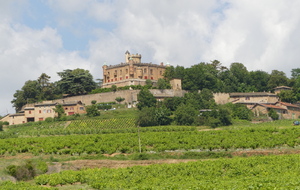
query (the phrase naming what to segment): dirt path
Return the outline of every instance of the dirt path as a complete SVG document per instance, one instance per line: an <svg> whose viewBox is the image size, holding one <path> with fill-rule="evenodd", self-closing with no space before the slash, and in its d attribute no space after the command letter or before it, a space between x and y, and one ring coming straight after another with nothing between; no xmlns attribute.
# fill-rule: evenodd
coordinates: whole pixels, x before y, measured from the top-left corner
<svg viewBox="0 0 300 190"><path fill-rule="evenodd" d="M185 162L198 161L195 159L184 159L186 160L179 159L181 160L173 159L170 159L166 160L124 160L126 161L120 160L77 160L64 162L62 170L63 169L67 169L78 170L84 168L100 168L104 167L109 168L121 168L134 166L138 165L143 166L155 164L169 164Z"/></svg>

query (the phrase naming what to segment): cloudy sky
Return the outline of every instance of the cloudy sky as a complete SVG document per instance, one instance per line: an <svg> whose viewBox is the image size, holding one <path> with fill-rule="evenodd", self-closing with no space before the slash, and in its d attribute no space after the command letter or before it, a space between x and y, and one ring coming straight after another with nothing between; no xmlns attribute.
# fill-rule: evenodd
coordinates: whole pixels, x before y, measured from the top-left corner
<svg viewBox="0 0 300 190"><path fill-rule="evenodd" d="M59 80L57 73L67 69L73 69L80 68L89 70L95 79L102 78L102 66L105 61L108 65L123 62L125 51L142 54L142 61L156 63L167 62L174 66L178 65L189 67L200 62L209 62L213 60L219 60L223 66L229 67L231 63L238 62L243 63L249 71L256 70L262 70L269 73L273 70L284 71L289 78L292 69L300 67L299 61L300 47L300 0L294 0L180 0L8 0L1 0L0 5L0 83L1 87L0 114L14 113L11 102L14 93L21 88L27 80L35 80L43 73L50 75L52 82Z"/></svg>

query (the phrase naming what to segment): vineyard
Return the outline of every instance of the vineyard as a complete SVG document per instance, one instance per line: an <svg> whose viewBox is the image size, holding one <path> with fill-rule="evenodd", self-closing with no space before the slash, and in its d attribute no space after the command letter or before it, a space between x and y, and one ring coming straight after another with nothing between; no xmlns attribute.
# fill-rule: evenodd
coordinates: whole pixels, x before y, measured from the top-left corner
<svg viewBox="0 0 300 190"><path fill-rule="evenodd" d="M213 160L174 164L164 164L145 166L138 166L114 169L105 168L97 169L86 169L78 171L64 170L58 173L46 174L35 177L34 184L25 182L14 183L6 181L0 183L1 189L51 189L74 184L84 184L96 189L277 189L300 189L300 184L297 178L300 173L299 155L277 155L253 157L234 157L229 153L244 150L299 149L300 141L300 127L291 125L289 120L258 124L239 122L232 126L220 128L216 130L193 126L171 126L137 127L134 117L127 118L85 119L68 121L52 122L39 122L15 126L10 126L0 133L0 156L4 158L15 155L26 154L39 157L48 155L52 157L65 157L76 158L82 155L92 157L96 155L111 155L116 153L127 155L121 158L127 159L132 155L138 155L133 159L148 159L155 154L181 154L182 158L202 159L201 155L207 154L209 158L217 158Z"/></svg>
<svg viewBox="0 0 300 190"><path fill-rule="evenodd" d="M96 189L275 189L281 187L281 189L300 189L299 175L300 175L299 155L282 155L280 156L252 157L248 158L242 158L224 159L203 161L175 164L166 164L146 166L136 166L128 168L110 169L106 168L98 169L88 169L80 171L66 171L49 175L42 175L35 178L35 183L39 185L48 185L53 186L77 183L86 183Z"/></svg>

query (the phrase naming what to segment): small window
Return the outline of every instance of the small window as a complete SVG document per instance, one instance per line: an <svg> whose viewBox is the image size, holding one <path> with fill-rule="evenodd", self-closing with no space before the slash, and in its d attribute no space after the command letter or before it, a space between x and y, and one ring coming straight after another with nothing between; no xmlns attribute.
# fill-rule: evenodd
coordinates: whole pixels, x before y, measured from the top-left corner
<svg viewBox="0 0 300 190"><path fill-rule="evenodd" d="M250 97L245 97L245 100L250 100Z"/></svg>
<svg viewBox="0 0 300 190"><path fill-rule="evenodd" d="M145 73L147 73L147 69L145 67L144 72Z"/></svg>
<svg viewBox="0 0 300 190"><path fill-rule="evenodd" d="M153 75L153 69L150 69L150 74Z"/></svg>
<svg viewBox="0 0 300 190"><path fill-rule="evenodd" d="M84 107L81 107L78 109L83 110L84 110Z"/></svg>

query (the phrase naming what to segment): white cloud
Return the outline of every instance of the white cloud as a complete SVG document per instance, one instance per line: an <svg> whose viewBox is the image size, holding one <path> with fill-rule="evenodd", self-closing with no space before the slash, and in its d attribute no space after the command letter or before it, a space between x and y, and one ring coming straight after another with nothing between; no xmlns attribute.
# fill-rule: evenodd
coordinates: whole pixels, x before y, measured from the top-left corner
<svg viewBox="0 0 300 190"><path fill-rule="evenodd" d="M13 94L22 87L27 80L35 80L43 73L50 75L54 81L58 80L57 72L62 71L65 69L72 69L79 68L90 69L90 65L88 61L81 58L77 52L65 52L62 48L62 41L56 30L47 27L41 30L34 30L22 25L14 25L14 26L4 23L0 24L0 57L1 69L0 82L2 89L5 89L5 93L1 93L1 102L6 102L1 104L0 116L4 114L2 113L7 111L12 112L10 102L13 98Z"/></svg>
<svg viewBox="0 0 300 190"><path fill-rule="evenodd" d="M57 28L44 26L39 30L33 29L18 22L31 2L27 1L0 1L0 62L3 71L0 77L2 88L8 91L2 95L0 115L3 115L3 110L10 106L13 94L16 90L21 88L26 80L34 80L42 73L46 73L51 76L53 80L57 80L56 72L66 69L82 68L90 70L95 78L102 78L102 63L116 64L124 61L124 54L127 49L132 53L142 53L142 61L155 63L168 62L175 66L180 65L187 67L202 62L207 62L217 59L227 66L234 62L241 62L250 70L263 70L269 72L274 69L284 71L288 76L292 68L297 68L300 40L298 36L300 28L300 14L298 10L300 1L294 0L287 1L281 0L264 0L259 2L247 0L216 0L208 1L190 0L186 1L178 0L166 0L162 1L154 0L84 0L48 0L46 4L57 15L50 23L56 23ZM64 44L73 40L62 38L69 32L80 36L89 36L88 48L84 52L64 50ZM88 52L86 57L79 56ZM62 32L60 27L67 29Z"/></svg>

